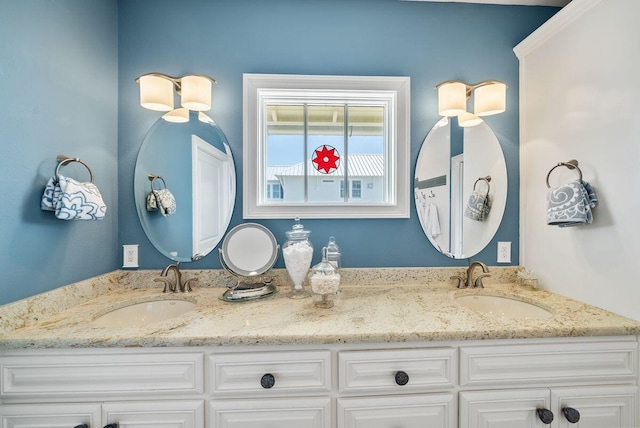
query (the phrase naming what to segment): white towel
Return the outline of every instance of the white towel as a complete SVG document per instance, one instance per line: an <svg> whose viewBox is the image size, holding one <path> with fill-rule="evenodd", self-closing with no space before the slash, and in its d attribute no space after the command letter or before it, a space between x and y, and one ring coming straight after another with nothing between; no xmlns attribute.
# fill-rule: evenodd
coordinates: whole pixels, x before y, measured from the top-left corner
<svg viewBox="0 0 640 428"><path fill-rule="evenodd" d="M437 207L433 202L429 202L426 208L426 233L434 238L436 238L441 232L438 215L438 211Z"/></svg>
<svg viewBox="0 0 640 428"><path fill-rule="evenodd" d="M56 180L51 180L47 185L41 206L42 210L51 210L49 205L53 205L56 218L63 220L101 220L104 218L107 208L97 187L92 183L82 183L62 175L58 175L58 182L54 186L53 192L51 192L50 186Z"/></svg>

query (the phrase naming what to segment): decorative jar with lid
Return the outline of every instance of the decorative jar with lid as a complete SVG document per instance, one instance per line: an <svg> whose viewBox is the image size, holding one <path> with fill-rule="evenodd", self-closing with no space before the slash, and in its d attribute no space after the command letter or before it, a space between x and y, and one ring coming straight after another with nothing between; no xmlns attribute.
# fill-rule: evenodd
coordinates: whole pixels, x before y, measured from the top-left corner
<svg viewBox="0 0 640 428"><path fill-rule="evenodd" d="M338 293L340 284L340 274L334 265L327 259L327 247L323 247L322 251L323 257L321 262L313 267L309 279L314 299L314 303L317 307L326 308L331 308L334 304L334 296Z"/></svg>
<svg viewBox="0 0 640 428"><path fill-rule="evenodd" d="M296 218L296 223L293 225L292 230L286 232L287 240L282 247L283 255L287 271L293 283L293 287L287 296L291 298L302 298L309 297L309 294L304 290L303 283L308 273L313 255L313 247L308 238L311 232L304 229L299 218Z"/></svg>

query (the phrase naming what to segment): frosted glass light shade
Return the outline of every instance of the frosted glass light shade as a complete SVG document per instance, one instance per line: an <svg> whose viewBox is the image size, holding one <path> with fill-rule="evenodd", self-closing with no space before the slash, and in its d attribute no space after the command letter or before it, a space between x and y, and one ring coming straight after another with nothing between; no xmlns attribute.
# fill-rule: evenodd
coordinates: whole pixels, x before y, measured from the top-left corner
<svg viewBox="0 0 640 428"><path fill-rule="evenodd" d="M179 108L171 111L167 113L162 116L163 119L169 122L176 123L184 123L189 122L189 110L186 108Z"/></svg>
<svg viewBox="0 0 640 428"><path fill-rule="evenodd" d="M159 111L169 111L174 108L173 97L174 99L173 88L174 85L172 81L162 77L154 75L144 75L139 78L140 92L140 103L142 107L152 110Z"/></svg>
<svg viewBox="0 0 640 428"><path fill-rule="evenodd" d="M466 85L461 82L451 82L449 83L445 83L438 86L438 110L440 115L445 116L456 116L465 112L466 110Z"/></svg>
<svg viewBox="0 0 640 428"><path fill-rule="evenodd" d="M474 90L474 112L476 116L485 116L497 114L504 112L506 109L506 86L504 83L496 82L485 85L479 87Z"/></svg>
<svg viewBox="0 0 640 428"><path fill-rule="evenodd" d="M484 121L479 117L471 113L466 112L459 115L458 116L458 125L461 127L470 127L478 125Z"/></svg>
<svg viewBox="0 0 640 428"><path fill-rule="evenodd" d="M214 123L213 119L206 114L202 112L198 112L198 119L202 122L212 124Z"/></svg>
<svg viewBox="0 0 640 428"><path fill-rule="evenodd" d="M212 81L209 79L201 76L192 75L186 76L181 79L181 105L189 110L198 111L206 111L211 109L211 97Z"/></svg>

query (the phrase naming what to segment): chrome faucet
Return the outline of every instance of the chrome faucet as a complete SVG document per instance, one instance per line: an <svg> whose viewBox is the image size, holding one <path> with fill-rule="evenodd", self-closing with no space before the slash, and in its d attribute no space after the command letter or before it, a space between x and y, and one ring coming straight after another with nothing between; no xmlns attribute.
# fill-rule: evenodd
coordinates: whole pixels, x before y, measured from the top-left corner
<svg viewBox="0 0 640 428"><path fill-rule="evenodd" d="M172 292L192 292L191 283L197 280L196 278L191 278L183 283L182 280L182 274L180 270L180 262L168 265L161 272L160 277L153 280L157 282L164 282L165 286L164 285L163 293ZM170 270L173 270L175 275L175 281L172 282L167 276Z"/></svg>
<svg viewBox="0 0 640 428"><path fill-rule="evenodd" d="M469 258L469 266L466 272L466 279L459 275L453 276L452 275L451 279L456 279L458 282L457 288L484 288L482 279L490 276L488 266L482 262L478 261L471 263ZM481 267L482 273L478 275L474 282L473 277L473 272L476 267Z"/></svg>

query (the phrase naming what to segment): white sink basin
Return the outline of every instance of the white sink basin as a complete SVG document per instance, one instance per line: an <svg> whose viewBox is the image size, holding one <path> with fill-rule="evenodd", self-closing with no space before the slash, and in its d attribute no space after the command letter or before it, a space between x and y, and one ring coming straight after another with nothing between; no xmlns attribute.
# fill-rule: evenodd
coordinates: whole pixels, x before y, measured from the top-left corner
<svg viewBox="0 0 640 428"><path fill-rule="evenodd" d="M465 295L456 297L455 301L460 304L478 312L509 318L529 318L544 319L552 316L552 313L537 305L513 298L499 296L483 295Z"/></svg>
<svg viewBox="0 0 640 428"><path fill-rule="evenodd" d="M94 324L103 327L137 327L163 321L177 317L193 309L196 305L195 303L187 300L175 299L165 299L149 301L133 304L112 310L102 315L94 320Z"/></svg>

